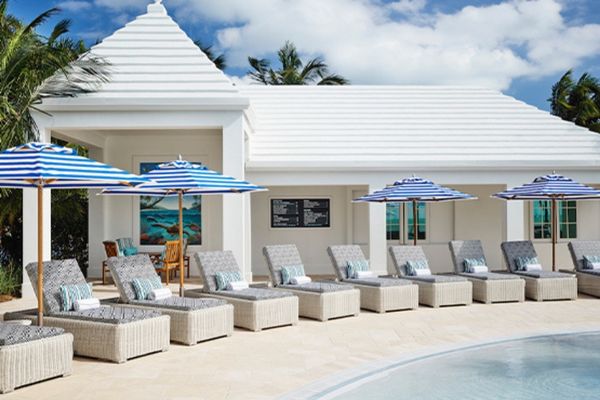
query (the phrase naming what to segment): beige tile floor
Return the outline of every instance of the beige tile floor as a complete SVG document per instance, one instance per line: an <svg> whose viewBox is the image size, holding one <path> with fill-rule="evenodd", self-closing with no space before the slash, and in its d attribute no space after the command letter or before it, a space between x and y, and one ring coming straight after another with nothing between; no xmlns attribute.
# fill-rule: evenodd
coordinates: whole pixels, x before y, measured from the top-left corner
<svg viewBox="0 0 600 400"><path fill-rule="evenodd" d="M74 359L74 375L19 389L2 397L6 399L178 399L272 399L320 380L382 360L387 360L421 352L516 336L579 330L600 329L600 299L582 297L576 301L538 303L534 302L486 305L475 303L471 307L423 308L413 311L378 314L363 311L357 318L345 318L324 323L301 319L298 326L272 329L257 333L237 329L232 337L203 343L192 347L172 345L168 352L142 357L120 365L80 358ZM0 304L0 313L33 307L36 303L31 300L17 300ZM115 296L116 292L114 286L94 286L96 295L103 298Z"/></svg>

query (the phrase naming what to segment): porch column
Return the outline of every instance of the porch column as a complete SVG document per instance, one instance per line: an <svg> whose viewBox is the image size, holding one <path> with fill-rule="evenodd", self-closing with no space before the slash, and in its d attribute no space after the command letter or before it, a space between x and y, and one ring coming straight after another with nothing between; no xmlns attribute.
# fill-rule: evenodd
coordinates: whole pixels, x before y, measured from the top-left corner
<svg viewBox="0 0 600 400"><path fill-rule="evenodd" d="M252 281L251 260L250 246L248 244L250 240L249 208L249 194L225 194L223 198L223 250L232 250L246 280ZM223 174L232 176L239 179L245 179L245 143L243 113L240 114L223 126L223 142L222 146L223 158Z"/></svg>
<svg viewBox="0 0 600 400"><path fill-rule="evenodd" d="M107 239L105 236L105 215L108 215L105 211L105 202L106 196L101 196L97 194L102 190L88 190L88 238L89 242L88 253L88 278L98 278L102 276L102 261L106 258L102 242ZM100 162L104 162L104 155L103 149L95 147L89 147L89 157Z"/></svg>
<svg viewBox="0 0 600 400"><path fill-rule="evenodd" d="M386 205L383 203L369 203L369 258L371 268L375 274L382 275L388 274L387 261L386 220ZM385 184L378 184L376 185L369 185L369 193L382 188Z"/></svg>

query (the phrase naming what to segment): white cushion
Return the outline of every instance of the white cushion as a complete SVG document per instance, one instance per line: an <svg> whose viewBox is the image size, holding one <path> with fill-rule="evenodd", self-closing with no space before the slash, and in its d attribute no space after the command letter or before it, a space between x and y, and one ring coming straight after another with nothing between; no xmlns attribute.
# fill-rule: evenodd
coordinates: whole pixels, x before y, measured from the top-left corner
<svg viewBox="0 0 600 400"><path fill-rule="evenodd" d="M478 265L476 266L471 266L472 273L487 273L489 270L487 266L483 265Z"/></svg>
<svg viewBox="0 0 600 400"><path fill-rule="evenodd" d="M291 279L290 282L293 285L300 285L308 283L309 283L313 280L310 277L306 276L296 276Z"/></svg>
<svg viewBox="0 0 600 400"><path fill-rule="evenodd" d="M74 310L77 311L81 311L98 308L100 307L100 303L99 299L95 298L89 298L85 299L79 299L75 300L74 305Z"/></svg>
<svg viewBox="0 0 600 400"><path fill-rule="evenodd" d="M539 264L527 264L525 268L526 271L542 271L543 269L541 265Z"/></svg>
<svg viewBox="0 0 600 400"><path fill-rule="evenodd" d="M428 268L424 269L415 269L415 276L427 276L431 275L431 270Z"/></svg>
<svg viewBox="0 0 600 400"><path fill-rule="evenodd" d="M226 290L230 290L234 291L246 289L250 288L248 282L244 281L232 281L227 284L227 286Z"/></svg>
<svg viewBox="0 0 600 400"><path fill-rule="evenodd" d="M169 288L165 287L161 287L163 288L153 289L148 296L148 299L154 301L166 299L172 297L172 293Z"/></svg>
<svg viewBox="0 0 600 400"><path fill-rule="evenodd" d="M373 271L356 271L355 277L358 279L368 278L375 277L375 273L374 275Z"/></svg>

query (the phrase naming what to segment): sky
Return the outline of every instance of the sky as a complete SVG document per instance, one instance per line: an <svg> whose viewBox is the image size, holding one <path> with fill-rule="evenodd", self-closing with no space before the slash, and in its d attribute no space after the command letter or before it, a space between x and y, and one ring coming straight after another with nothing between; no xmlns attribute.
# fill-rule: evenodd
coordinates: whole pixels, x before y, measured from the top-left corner
<svg viewBox="0 0 600 400"><path fill-rule="evenodd" d="M162 0L168 12L189 36L213 47L227 56L228 66L226 72L237 84L248 83L247 56L274 59L276 50L287 40L294 42L305 59L322 56L328 64L332 72L339 73L355 84L389 84L466 85L493 88L543 109L547 109L551 86L570 68L577 77L586 71L600 78L600 0L166 0ZM63 11L50 21L41 33L47 33L55 22L63 18L72 20L71 35L92 45L144 12L147 5L155 0L9 0L9 12L27 22L48 8L59 6Z"/></svg>

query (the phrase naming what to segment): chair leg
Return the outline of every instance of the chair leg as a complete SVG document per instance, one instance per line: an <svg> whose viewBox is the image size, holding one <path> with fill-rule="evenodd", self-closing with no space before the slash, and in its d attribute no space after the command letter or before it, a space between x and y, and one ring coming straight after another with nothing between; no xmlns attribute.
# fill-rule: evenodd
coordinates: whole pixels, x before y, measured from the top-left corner
<svg viewBox="0 0 600 400"><path fill-rule="evenodd" d="M105 276L105 270L106 266L104 261L102 264L102 285L106 285Z"/></svg>

